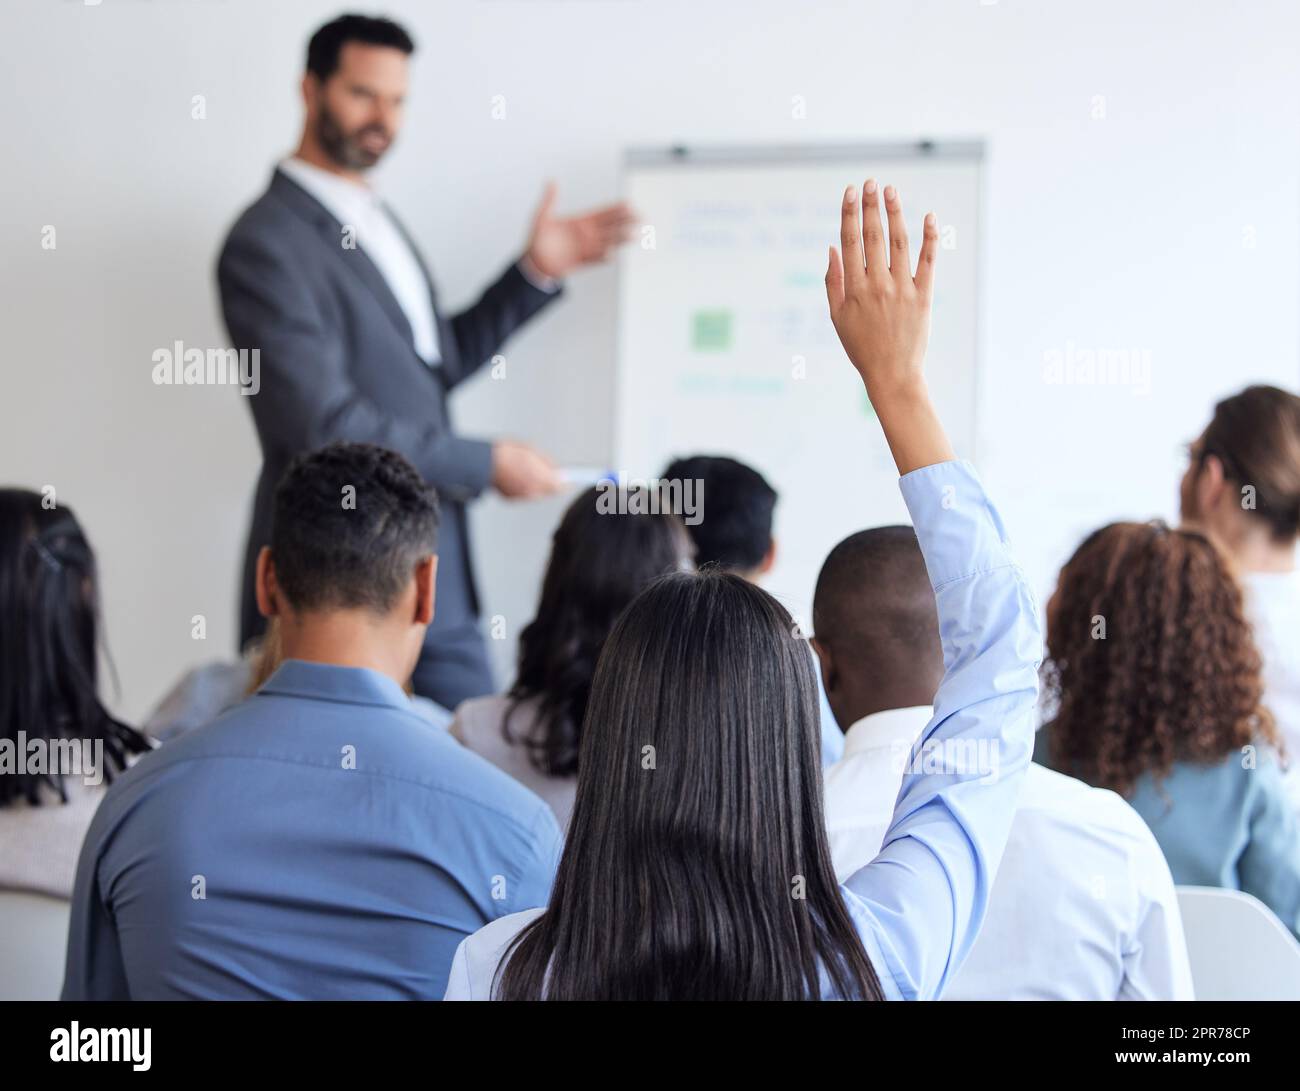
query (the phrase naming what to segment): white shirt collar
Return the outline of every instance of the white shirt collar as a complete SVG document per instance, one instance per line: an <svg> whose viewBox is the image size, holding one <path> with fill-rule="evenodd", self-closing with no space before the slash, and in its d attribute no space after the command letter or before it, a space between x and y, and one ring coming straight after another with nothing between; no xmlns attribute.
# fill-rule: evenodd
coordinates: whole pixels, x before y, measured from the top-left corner
<svg viewBox="0 0 1300 1091"><path fill-rule="evenodd" d="M896 745L909 747L914 743L933 715L932 706L926 705L880 711L865 717L854 723L845 734L844 757L876 749L893 749Z"/></svg>
<svg viewBox="0 0 1300 1091"><path fill-rule="evenodd" d="M369 184L356 182L307 162L295 156L290 156L280 162L279 169L316 199L341 222L350 222L355 216L357 211L372 209L380 204L379 194Z"/></svg>
<svg viewBox="0 0 1300 1091"><path fill-rule="evenodd" d="M280 164L281 171L323 206L326 210L350 236L351 248L359 248L375 266L407 319L416 353L430 367L440 361L441 355L435 310L426 273L412 245L371 186L343 177L291 156Z"/></svg>

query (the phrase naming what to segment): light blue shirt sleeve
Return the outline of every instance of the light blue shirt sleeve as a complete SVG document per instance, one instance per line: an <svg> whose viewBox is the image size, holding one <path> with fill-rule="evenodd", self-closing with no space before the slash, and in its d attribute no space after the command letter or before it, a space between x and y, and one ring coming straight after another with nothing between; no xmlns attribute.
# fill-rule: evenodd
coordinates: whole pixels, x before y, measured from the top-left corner
<svg viewBox="0 0 1300 1091"><path fill-rule="evenodd" d="M1252 782L1254 789L1247 817L1249 827L1246 847L1237 864L1241 889L1256 896L1270 908L1293 934L1300 936L1300 826L1288 795L1281 772L1272 757L1266 754L1254 770Z"/></svg>
<svg viewBox="0 0 1300 1091"><path fill-rule="evenodd" d="M844 883L845 900L888 997L928 1000L939 996L970 950L986 911L995 873L1009 834L1021 782L1031 755L1042 643L1037 608L1025 578L1009 553L1002 524L969 463L953 461L922 468L901 478L900 487L912 517L936 599L945 668L932 719L913 749L881 853Z"/></svg>
<svg viewBox="0 0 1300 1091"><path fill-rule="evenodd" d="M824 769L833 765L842 758L845 747L845 737L835 718L827 697L819 668L816 672L819 698L820 738L821 761Z"/></svg>

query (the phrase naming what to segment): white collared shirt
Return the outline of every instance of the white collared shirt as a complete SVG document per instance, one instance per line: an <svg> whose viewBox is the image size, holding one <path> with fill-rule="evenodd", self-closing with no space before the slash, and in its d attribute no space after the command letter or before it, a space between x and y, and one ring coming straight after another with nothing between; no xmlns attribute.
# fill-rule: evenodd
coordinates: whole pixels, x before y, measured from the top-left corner
<svg viewBox="0 0 1300 1091"><path fill-rule="evenodd" d="M842 757L825 770L825 816L837 880L841 882L878 854L885 833L891 821L902 778L903 767L896 755L900 748L904 755L932 717L930 705L883 711L858 721L846 732Z"/></svg>
<svg viewBox="0 0 1300 1091"><path fill-rule="evenodd" d="M280 169L326 208L348 233L348 239L340 236L339 245L351 241L369 257L383 277L410 324L415 351L426 364L434 367L440 362L441 354L431 290L419 261L375 190L322 169L296 157L288 157L280 163Z"/></svg>
<svg viewBox="0 0 1300 1091"><path fill-rule="evenodd" d="M1120 797L1036 765L1030 765L983 926L966 961L944 992L944 999L1192 999L1192 980L1175 891L1169 868L1151 832L1134 809ZM913 745L931 717L931 708L924 706L883 712L860 720L847 732L844 758L827 770L825 785L827 825L837 877L842 882L877 855L888 827Z"/></svg>

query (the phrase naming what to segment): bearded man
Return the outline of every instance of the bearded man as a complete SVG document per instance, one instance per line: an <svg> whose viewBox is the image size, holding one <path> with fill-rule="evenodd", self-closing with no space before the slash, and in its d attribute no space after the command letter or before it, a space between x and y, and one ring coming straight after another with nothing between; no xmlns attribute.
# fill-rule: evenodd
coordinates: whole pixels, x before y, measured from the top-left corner
<svg viewBox="0 0 1300 1091"><path fill-rule="evenodd" d="M624 204L567 218L554 214L555 190L547 187L524 252L465 312L444 315L427 268L411 238L366 178L392 145L401 127L413 41L404 28L386 19L346 14L321 27L310 40L302 88L306 117L297 151L275 169L269 187L238 219L222 248L217 273L224 320L236 348L260 351L260 390L249 399L263 455L245 558L241 606L241 646L264 628L253 597L256 557L269 542L273 489L294 455L336 440L372 443L403 454L438 492L442 507L435 615L412 681L416 692L446 707L495 690L478 618L479 606L471 562L465 504L490 487L509 499L533 499L561 489L562 477L549 457L521 443L461 437L452 425L447 403L449 393L495 355L511 332L559 297L562 277L580 266L602 260L631 233L632 216Z"/></svg>

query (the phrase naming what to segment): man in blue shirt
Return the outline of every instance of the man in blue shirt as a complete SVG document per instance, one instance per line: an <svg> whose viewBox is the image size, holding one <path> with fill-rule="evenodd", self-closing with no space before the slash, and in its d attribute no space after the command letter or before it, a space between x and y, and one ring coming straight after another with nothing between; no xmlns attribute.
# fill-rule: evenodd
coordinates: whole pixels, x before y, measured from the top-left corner
<svg viewBox="0 0 1300 1091"><path fill-rule="evenodd" d="M257 693L210 724L146 756L113 784L91 825L77 868L63 999L440 998L445 990L451 959L461 940L494 918L547 902L562 838L551 811L539 798L418 716L404 691L434 611L437 498L403 457L367 444L335 444L293 461L276 493L270 546L258 557L258 608L279 619L284 663Z"/></svg>

